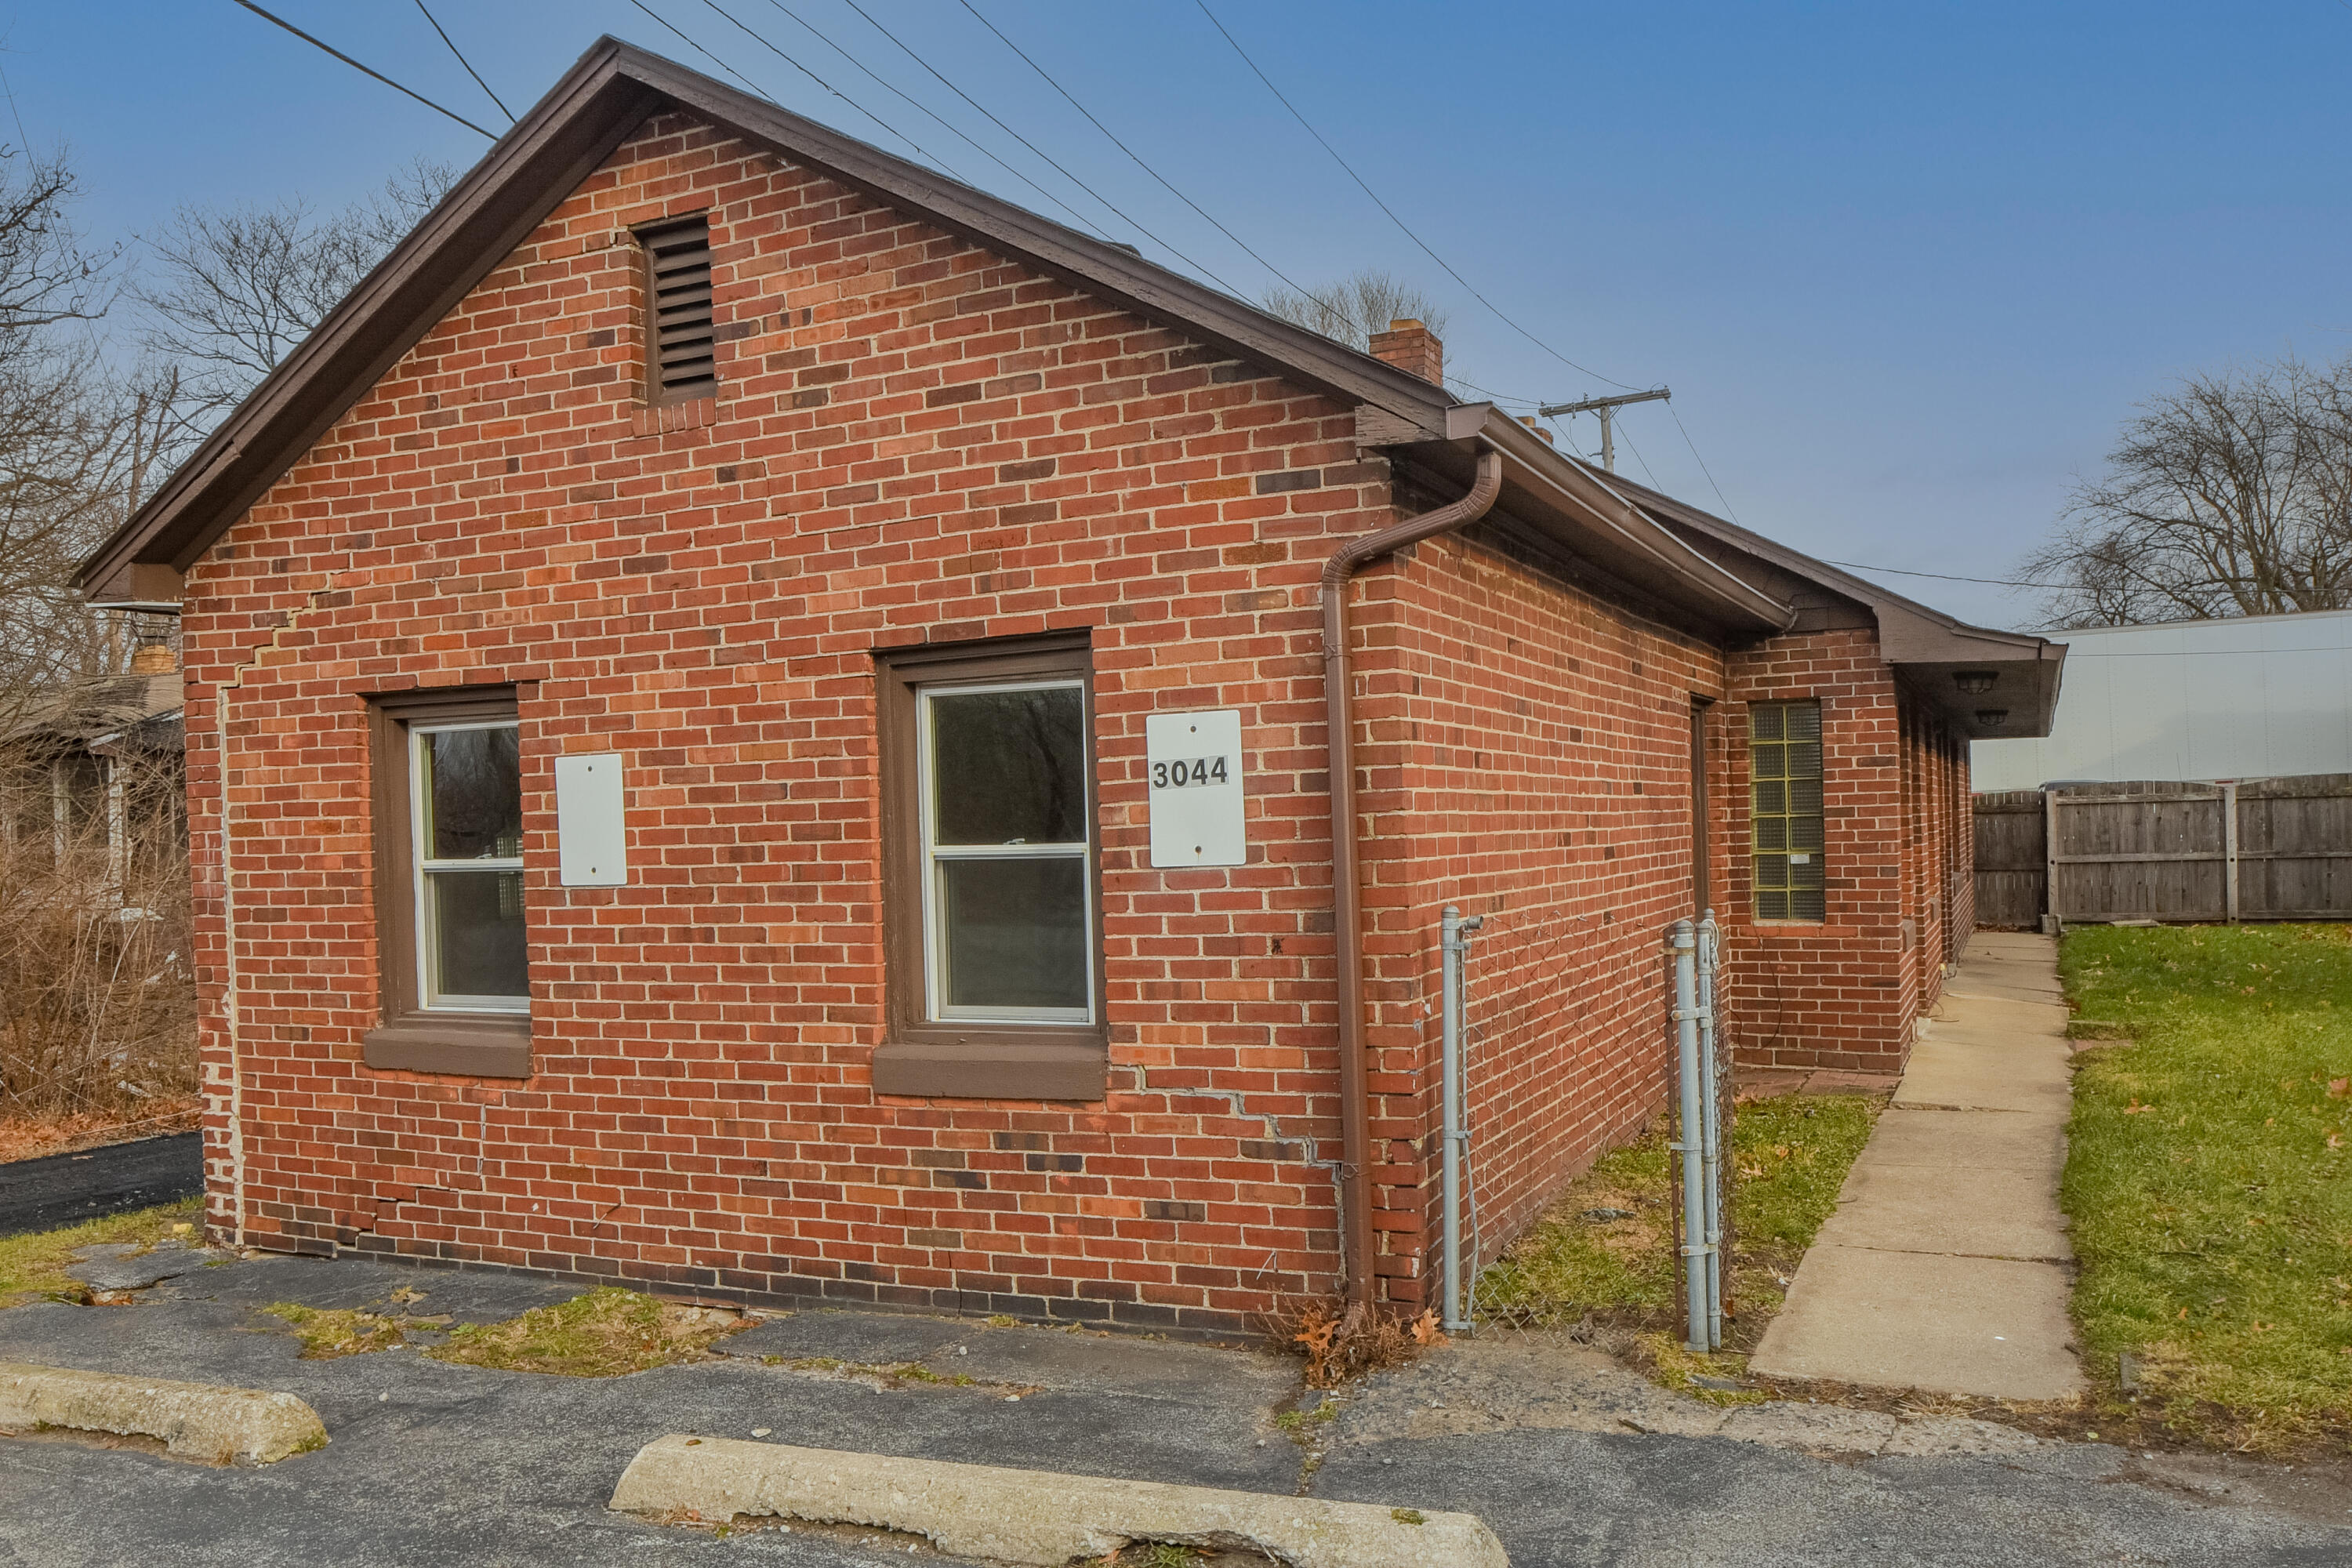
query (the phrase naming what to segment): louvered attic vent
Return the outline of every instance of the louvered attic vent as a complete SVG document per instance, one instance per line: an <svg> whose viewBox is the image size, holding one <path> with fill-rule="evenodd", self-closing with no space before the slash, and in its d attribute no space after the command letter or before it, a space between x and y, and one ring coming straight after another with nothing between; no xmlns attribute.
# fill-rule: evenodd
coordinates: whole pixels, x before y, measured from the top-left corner
<svg viewBox="0 0 2352 1568"><path fill-rule="evenodd" d="M647 258L653 314L648 389L656 401L666 403L709 395L716 387L708 216L696 216L636 231Z"/></svg>

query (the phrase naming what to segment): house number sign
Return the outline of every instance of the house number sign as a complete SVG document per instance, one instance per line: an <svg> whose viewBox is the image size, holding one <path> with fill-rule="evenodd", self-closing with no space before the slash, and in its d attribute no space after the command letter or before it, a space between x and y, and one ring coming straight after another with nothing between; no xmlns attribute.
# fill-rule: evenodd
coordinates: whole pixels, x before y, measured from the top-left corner
<svg viewBox="0 0 2352 1568"><path fill-rule="evenodd" d="M1224 710L1148 715L1146 721L1147 763L1151 864L1156 868L1241 866L1246 862L1240 713Z"/></svg>

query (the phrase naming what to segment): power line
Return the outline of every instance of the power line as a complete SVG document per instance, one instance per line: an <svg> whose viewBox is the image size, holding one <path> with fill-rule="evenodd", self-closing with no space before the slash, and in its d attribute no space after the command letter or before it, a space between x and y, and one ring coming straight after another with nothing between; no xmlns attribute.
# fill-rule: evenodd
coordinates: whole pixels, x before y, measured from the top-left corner
<svg viewBox="0 0 2352 1568"><path fill-rule="evenodd" d="M1888 567L1820 558L1827 564L1857 571L1919 577L1981 584L2063 592L2068 585L2053 584L1984 578Z"/></svg>
<svg viewBox="0 0 2352 1568"><path fill-rule="evenodd" d="M475 68L426 6L424 0L416 0L420 11L460 64L509 121L510 126L517 119L495 91Z"/></svg>
<svg viewBox="0 0 2352 1568"><path fill-rule="evenodd" d="M1665 405L1692 454L1723 506L1727 517L1736 524L1739 521L1722 489L1688 433L1670 400Z"/></svg>
<svg viewBox="0 0 2352 1568"><path fill-rule="evenodd" d="M1486 395L1489 398L1498 403L1521 405L1530 407L1539 406L1542 400L1504 394L1456 374L1448 373L1446 379L1460 385Z"/></svg>
<svg viewBox="0 0 2352 1568"><path fill-rule="evenodd" d="M865 65L857 57L778 0L768 0L770 4L871 79L954 135L1047 201L1053 203L1080 225L1102 235L1099 226L940 115Z"/></svg>
<svg viewBox="0 0 2352 1568"><path fill-rule="evenodd" d="M1113 132L1042 67L976 9L970 0L959 0L962 6L1022 59L1114 144L1149 175L1283 282L1302 295L1310 292L1160 174Z"/></svg>
<svg viewBox="0 0 2352 1568"><path fill-rule="evenodd" d="M824 91L855 110L940 169L961 181L963 177L943 160L930 153L919 143L827 82L797 59L750 27L717 4L717 0L703 0L708 7L806 77Z"/></svg>
<svg viewBox="0 0 2352 1568"><path fill-rule="evenodd" d="M856 0L844 1L915 62L990 121L1024 145L1126 224L1237 297L1237 292L1213 271L1196 261L1134 219L950 80L866 11Z"/></svg>
<svg viewBox="0 0 2352 1568"><path fill-rule="evenodd" d="M1349 176L1363 193L1426 255L1485 308L1524 338L1556 359L1584 374L1628 390L1639 390L1632 385L1600 374L1571 360L1538 337L1492 302L1439 255L1379 196L1348 162L1276 86L1202 0L1195 0L1201 10L1264 85Z"/></svg>
<svg viewBox="0 0 2352 1568"><path fill-rule="evenodd" d="M1664 488L1631 437L1630 432L1622 429L1617 432L1642 468L1650 484L1650 488L1662 493L1665 493Z"/></svg>
<svg viewBox="0 0 2352 1568"><path fill-rule="evenodd" d="M369 67L249 0L233 0L239 5L358 70L460 124L493 141L498 140L495 133Z"/></svg>
<svg viewBox="0 0 2352 1568"><path fill-rule="evenodd" d="M782 107L773 96L652 9L642 0L630 0L635 8L765 100Z"/></svg>

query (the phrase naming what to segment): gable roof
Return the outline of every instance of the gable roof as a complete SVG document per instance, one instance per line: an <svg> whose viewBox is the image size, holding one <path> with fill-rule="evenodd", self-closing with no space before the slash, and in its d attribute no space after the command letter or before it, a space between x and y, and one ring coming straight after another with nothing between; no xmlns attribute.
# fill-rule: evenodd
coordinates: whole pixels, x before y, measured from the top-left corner
<svg viewBox="0 0 2352 1568"><path fill-rule="evenodd" d="M1487 405L1463 405L1442 387L1147 260L1128 247L1099 240L609 36L599 39L315 330L286 357L77 574L76 584L95 603L175 600L179 577L650 116L677 110L989 249L1359 409L1368 438L1415 454L1438 472L1479 444L1504 456L1506 507L1623 581L1737 637L1783 631L1798 617L1787 596L1742 574L1741 562L1762 562L1867 606L1907 647L1976 637L2012 645L2008 634L1981 632L1559 453ZM2038 722L2045 729L2057 682L2053 662Z"/></svg>
<svg viewBox="0 0 2352 1568"><path fill-rule="evenodd" d="M1090 237L621 41L602 37L222 424L78 574L77 584L97 598L142 599L133 565L185 570L649 116L677 109L873 197L1153 320L1176 322L1201 340L1351 405L1374 406L1412 433L1436 430L1454 400L1440 387Z"/></svg>

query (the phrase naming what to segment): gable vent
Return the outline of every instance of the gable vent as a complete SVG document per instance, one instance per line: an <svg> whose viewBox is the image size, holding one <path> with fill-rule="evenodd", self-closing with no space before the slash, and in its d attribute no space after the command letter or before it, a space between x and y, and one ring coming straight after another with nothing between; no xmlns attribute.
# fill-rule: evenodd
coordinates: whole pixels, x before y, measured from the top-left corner
<svg viewBox="0 0 2352 1568"><path fill-rule="evenodd" d="M707 215L637 230L647 258L653 314L648 390L657 401L671 402L709 395L715 389L709 238Z"/></svg>

